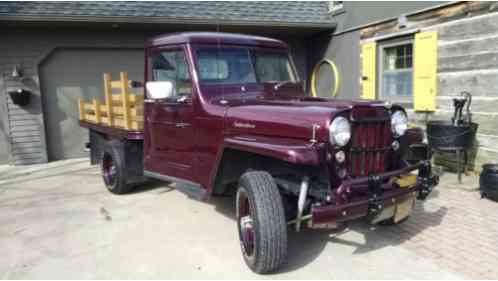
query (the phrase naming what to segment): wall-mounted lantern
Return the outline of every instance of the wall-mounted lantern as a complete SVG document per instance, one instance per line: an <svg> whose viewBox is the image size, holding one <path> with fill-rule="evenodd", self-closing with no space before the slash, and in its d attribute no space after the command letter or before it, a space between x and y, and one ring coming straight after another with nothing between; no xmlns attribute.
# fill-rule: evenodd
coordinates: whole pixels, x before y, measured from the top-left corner
<svg viewBox="0 0 498 281"><path fill-rule="evenodd" d="M22 71L21 71L20 67L21 66L15 65L13 69L12 74L11 73L12 78L21 78L22 76Z"/></svg>
<svg viewBox="0 0 498 281"><path fill-rule="evenodd" d="M406 15L401 14L403 15L400 15L397 20L398 28L403 29L401 28L406 28L408 24L408 20L406 16Z"/></svg>
<svg viewBox="0 0 498 281"><path fill-rule="evenodd" d="M20 106L25 106L29 104L30 100L31 92L27 90L19 88L19 89L13 91L9 91L8 93L11 98L13 103Z"/></svg>

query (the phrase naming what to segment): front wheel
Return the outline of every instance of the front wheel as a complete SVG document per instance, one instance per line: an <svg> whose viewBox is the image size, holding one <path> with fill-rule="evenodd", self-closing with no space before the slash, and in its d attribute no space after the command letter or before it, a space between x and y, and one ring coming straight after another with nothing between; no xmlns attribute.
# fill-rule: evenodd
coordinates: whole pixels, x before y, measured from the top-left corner
<svg viewBox="0 0 498 281"><path fill-rule="evenodd" d="M239 181L239 185L236 197L236 202L237 220L240 243L243 256L246 263L253 272L260 273L268 273L274 271L280 267L285 261L287 253L287 228L282 200L276 184L271 175L266 172L256 171L251 171L242 175Z"/></svg>

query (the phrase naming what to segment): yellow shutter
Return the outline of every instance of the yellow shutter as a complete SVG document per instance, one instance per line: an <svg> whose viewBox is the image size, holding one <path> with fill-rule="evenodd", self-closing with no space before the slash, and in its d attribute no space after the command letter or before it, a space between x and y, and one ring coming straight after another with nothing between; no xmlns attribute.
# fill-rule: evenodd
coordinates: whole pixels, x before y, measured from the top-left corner
<svg viewBox="0 0 498 281"><path fill-rule="evenodd" d="M414 108L417 111L436 111L437 79L437 31L432 31L430 32L422 32L415 35L414 54L414 61L413 65L414 69L414 82L413 86Z"/></svg>
<svg viewBox="0 0 498 281"><path fill-rule="evenodd" d="M376 45L375 41L374 42L362 44L362 99L376 99Z"/></svg>

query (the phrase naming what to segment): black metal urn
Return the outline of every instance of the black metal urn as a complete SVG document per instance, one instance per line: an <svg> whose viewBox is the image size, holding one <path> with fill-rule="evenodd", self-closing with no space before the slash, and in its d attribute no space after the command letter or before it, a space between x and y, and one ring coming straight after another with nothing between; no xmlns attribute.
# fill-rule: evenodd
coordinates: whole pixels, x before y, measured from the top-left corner
<svg viewBox="0 0 498 281"><path fill-rule="evenodd" d="M466 122L459 125L455 125L448 121L429 121L427 124L427 135L428 141L430 146L436 149L454 149L458 148L466 150L471 148L473 144L476 134L478 128L478 124L471 122L470 123Z"/></svg>
<svg viewBox="0 0 498 281"><path fill-rule="evenodd" d="M11 97L13 103L20 106L25 106L29 104L30 100L31 92L27 90L23 89L16 89L18 90L8 92L10 97Z"/></svg>
<svg viewBox="0 0 498 281"><path fill-rule="evenodd" d="M472 96L469 92L463 91L460 97L456 97L453 99L454 111L454 115L451 121L429 121L427 124L427 134L429 145L435 149L446 150L467 150L472 148L478 127L477 123L472 122L470 108L472 100ZM463 109L466 105L466 115L463 114Z"/></svg>
<svg viewBox="0 0 498 281"><path fill-rule="evenodd" d="M498 164L486 164L482 166L483 169L480 175L480 190L481 196L498 202Z"/></svg>

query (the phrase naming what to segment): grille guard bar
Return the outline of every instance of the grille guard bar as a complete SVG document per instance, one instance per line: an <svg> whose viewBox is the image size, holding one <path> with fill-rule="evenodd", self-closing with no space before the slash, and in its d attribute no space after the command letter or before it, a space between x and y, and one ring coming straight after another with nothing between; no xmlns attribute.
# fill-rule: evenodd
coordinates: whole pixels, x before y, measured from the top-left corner
<svg viewBox="0 0 498 281"><path fill-rule="evenodd" d="M378 213L384 208L392 205L404 200L413 195L417 195L418 199L423 200L429 195L433 188L439 181L439 177L431 174L431 165L429 161L425 160L413 165L397 170L376 175L375 178L367 177L357 178L345 181L335 191L335 204L317 206L313 206L311 210L311 223L315 224L345 221ZM412 187L398 188L394 182L382 183L380 181L390 178L408 173L419 168L419 173L416 184ZM368 196L351 196L354 191L364 191L363 194L371 194ZM372 194L371 189L374 184L377 190Z"/></svg>

